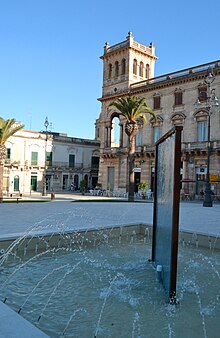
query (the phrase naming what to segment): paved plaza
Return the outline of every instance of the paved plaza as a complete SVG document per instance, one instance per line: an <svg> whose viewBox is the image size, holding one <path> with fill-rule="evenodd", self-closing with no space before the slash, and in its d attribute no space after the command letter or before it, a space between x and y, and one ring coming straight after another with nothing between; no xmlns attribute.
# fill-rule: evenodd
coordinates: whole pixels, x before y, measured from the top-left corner
<svg viewBox="0 0 220 338"><path fill-rule="evenodd" d="M2 203L0 206L0 237L5 238L13 236L19 236L33 229L37 231L43 229L46 231L64 231L100 227L143 223L152 224L153 220L153 202L126 203L122 200L116 203L113 198L109 200L107 197L108 202L100 201L103 198L95 196L83 196L79 194L56 194L56 199L50 202L50 195L43 197L39 195L30 196L35 203ZM214 204L212 208L203 207L201 202L181 202L180 207L180 230L184 230L197 233L216 236L220 236L220 204ZM35 202L39 199L44 199L49 202ZM29 195L21 199L30 199Z"/></svg>
<svg viewBox="0 0 220 338"><path fill-rule="evenodd" d="M96 196L83 196L79 194L56 194L55 200L50 201L50 195L42 197L38 194L30 196L23 196L21 200L32 200L32 202L4 203L0 203L0 239L11 238L28 234L52 232L60 232L83 229L99 228L100 227L143 223L148 224L152 224L153 220L153 203L149 201L141 202L127 203L122 198L120 202L115 202L114 198L107 199L107 201L101 201L103 198ZM180 230L220 237L220 204L214 204L212 208L206 208L202 206L202 202L181 202L180 207ZM27 338L31 337L40 338L50 338L28 322L0 301L0 336L5 338L9 337L20 338L20 337ZM45 200L48 202L41 202L38 200Z"/></svg>

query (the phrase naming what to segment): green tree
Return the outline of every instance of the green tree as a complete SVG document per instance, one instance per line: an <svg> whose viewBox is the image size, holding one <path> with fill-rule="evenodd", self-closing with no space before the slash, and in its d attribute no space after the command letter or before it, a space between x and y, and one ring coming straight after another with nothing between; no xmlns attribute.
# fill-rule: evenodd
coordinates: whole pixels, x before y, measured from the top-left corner
<svg viewBox="0 0 220 338"><path fill-rule="evenodd" d="M138 186L138 190L139 188L142 192L142 198L146 198L146 192L149 187L149 185L146 181L142 181Z"/></svg>
<svg viewBox="0 0 220 338"><path fill-rule="evenodd" d="M7 149L5 145L6 141L13 135L24 127L24 125L15 121L15 119L11 119L5 120L1 117L0 118L0 202L2 202L3 198L3 175L5 159L7 154Z"/></svg>
<svg viewBox="0 0 220 338"><path fill-rule="evenodd" d="M87 187L87 184L86 179L85 181L84 179L80 181L80 190L82 194L83 195L84 195Z"/></svg>
<svg viewBox="0 0 220 338"><path fill-rule="evenodd" d="M122 115L126 120L125 127L125 131L128 136L129 142L129 148L128 161L129 165L128 170L128 180L129 178L128 187L128 201L134 201L134 172L135 150L135 137L138 132L138 123L141 122L146 125L147 119L146 114L149 114L156 119L156 116L152 110L147 106L145 98L138 98L137 96L133 96L129 95L128 97L124 98L120 98L113 102L110 106L111 108L115 108L119 111L119 115Z"/></svg>

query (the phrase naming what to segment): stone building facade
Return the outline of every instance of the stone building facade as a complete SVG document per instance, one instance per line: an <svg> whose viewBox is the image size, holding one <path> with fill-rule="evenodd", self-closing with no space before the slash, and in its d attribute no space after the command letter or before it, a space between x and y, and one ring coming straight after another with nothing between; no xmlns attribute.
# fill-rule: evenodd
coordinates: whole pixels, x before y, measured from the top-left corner
<svg viewBox="0 0 220 338"><path fill-rule="evenodd" d="M56 192L67 191L74 187L75 191L79 189L81 180L86 180L88 188L96 186L98 178L99 152L99 142L95 140L91 140L69 137L65 134L39 132L33 131L21 130L8 139L6 143L7 153L7 157L5 161L3 185L4 194L14 194L12 193L28 194L36 191L43 194L45 185L48 192Z"/></svg>
<svg viewBox="0 0 220 338"><path fill-rule="evenodd" d="M99 183L105 190L109 184L112 190L126 191L128 180L128 165L127 161L128 149L128 138L124 131L125 120L118 114L116 109L110 107L111 103L120 97L125 97L129 94L146 98L148 106L157 114L157 122L149 116L147 126L140 125L138 134L136 138L135 175L136 192L138 188L138 184L142 181L147 181L152 189L154 185L155 148L154 143L175 125L183 125L182 142L182 166L181 173L183 181L188 181L182 184L182 192L188 193L193 197L204 189L207 169L207 152L208 122L209 112L208 105L209 91L220 99L220 60L167 74L154 77L154 66L157 59L153 42L148 46L136 42L130 31L125 41L112 46L107 43L104 48L104 54L100 57L103 61L103 84L102 97L98 100L103 104L100 115L96 122L96 137L100 142ZM212 106L210 112L210 137L211 141L210 176L212 189L215 193L220 194L219 180L220 176L220 110L219 106ZM209 87L203 81L210 72L213 76L213 81ZM200 103L197 107L195 104L199 97Z"/></svg>

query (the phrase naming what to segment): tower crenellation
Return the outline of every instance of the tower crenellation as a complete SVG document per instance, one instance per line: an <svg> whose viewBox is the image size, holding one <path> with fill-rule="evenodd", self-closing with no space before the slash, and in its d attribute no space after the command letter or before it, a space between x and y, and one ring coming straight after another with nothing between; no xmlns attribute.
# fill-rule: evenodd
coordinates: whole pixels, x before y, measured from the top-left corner
<svg viewBox="0 0 220 338"><path fill-rule="evenodd" d="M155 45L151 42L149 46L144 45L134 40L132 32L128 32L126 40L112 46L111 47L107 41L104 47L104 54L100 57L103 61L103 91L102 96L108 96L113 95L116 93L125 92L129 90L130 84L144 80L154 77L154 65L157 58L155 54Z"/></svg>

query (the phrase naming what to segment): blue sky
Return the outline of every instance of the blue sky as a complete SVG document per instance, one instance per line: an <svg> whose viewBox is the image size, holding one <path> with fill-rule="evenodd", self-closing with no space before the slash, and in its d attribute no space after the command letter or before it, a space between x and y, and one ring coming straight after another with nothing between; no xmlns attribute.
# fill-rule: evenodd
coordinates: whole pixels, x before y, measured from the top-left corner
<svg viewBox="0 0 220 338"><path fill-rule="evenodd" d="M159 0L155 1L141 0L136 2L128 0L113 1L93 0L0 0L0 116L7 118L13 118L24 123L26 129L39 131L44 129L44 120L47 115L53 131L62 132L74 137L94 138L94 124L101 111L101 104L96 99L101 97L102 87L102 62L99 58L103 53L103 48L107 40L111 46L126 39L128 31L132 31L135 40L146 45L153 41L156 47L156 54L159 58L155 68L155 76L220 59L219 34L219 20L220 4L219 0L214 0L210 3L204 0L185 0L180 2L172 0Z"/></svg>

